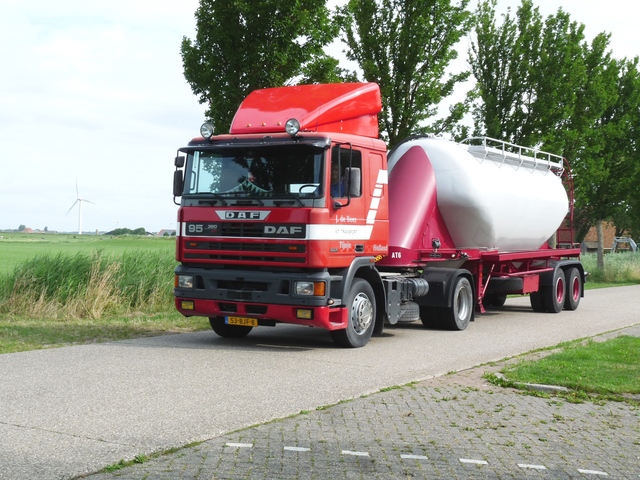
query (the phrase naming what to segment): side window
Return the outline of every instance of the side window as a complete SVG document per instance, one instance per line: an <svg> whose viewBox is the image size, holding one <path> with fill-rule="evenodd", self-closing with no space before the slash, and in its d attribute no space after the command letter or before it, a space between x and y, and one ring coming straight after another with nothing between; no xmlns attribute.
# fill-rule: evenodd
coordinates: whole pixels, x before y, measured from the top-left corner
<svg viewBox="0 0 640 480"><path fill-rule="evenodd" d="M352 197L360 197L362 194L362 155L361 151L354 149L349 145L333 146L331 158L331 184L330 189L332 197L337 198L347 197L349 191Z"/></svg>

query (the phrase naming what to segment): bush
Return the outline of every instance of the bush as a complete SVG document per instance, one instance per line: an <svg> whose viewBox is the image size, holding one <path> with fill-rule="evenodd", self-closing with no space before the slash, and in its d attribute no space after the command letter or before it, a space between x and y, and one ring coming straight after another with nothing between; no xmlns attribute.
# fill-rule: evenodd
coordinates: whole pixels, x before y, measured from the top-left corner
<svg viewBox="0 0 640 480"><path fill-rule="evenodd" d="M16 267L13 273L0 278L0 315L40 318L100 318L104 315L129 314L141 310L147 313L171 310L173 306L173 272L175 261L172 255L159 251L138 251L126 252L120 256L108 256L99 251L91 254L79 253L72 255L59 254L53 255L47 254L36 257Z"/></svg>
<svg viewBox="0 0 640 480"><path fill-rule="evenodd" d="M640 283L640 253L628 252L621 252L623 253L604 254L604 262L605 266L604 271L597 269L597 257L595 253L584 254L580 256L586 272L590 272L589 283L609 283L618 284Z"/></svg>

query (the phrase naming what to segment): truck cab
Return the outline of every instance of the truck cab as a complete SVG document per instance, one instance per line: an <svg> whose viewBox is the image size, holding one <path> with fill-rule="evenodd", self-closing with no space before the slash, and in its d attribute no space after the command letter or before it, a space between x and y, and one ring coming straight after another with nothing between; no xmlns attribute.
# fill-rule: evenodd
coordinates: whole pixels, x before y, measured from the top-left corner
<svg viewBox="0 0 640 480"><path fill-rule="evenodd" d="M243 336L253 327L281 322L318 327L334 332L338 342L356 346L367 341L378 321L380 330L385 309L380 278L372 267L388 250L388 212L386 194L386 146L378 137L377 114L381 110L380 93L376 84L338 84L329 86L312 85L260 90L248 96L237 112L229 134L213 136L211 127L205 124L199 136L177 152L173 195L181 197L178 219L176 284L175 288L176 306L182 314L209 317L213 330L223 336ZM377 301L374 293L358 297L361 312L358 325L350 334L353 340L343 338L349 324L349 310L344 303L352 292L352 285L357 277L366 277L369 289L381 290Z"/></svg>

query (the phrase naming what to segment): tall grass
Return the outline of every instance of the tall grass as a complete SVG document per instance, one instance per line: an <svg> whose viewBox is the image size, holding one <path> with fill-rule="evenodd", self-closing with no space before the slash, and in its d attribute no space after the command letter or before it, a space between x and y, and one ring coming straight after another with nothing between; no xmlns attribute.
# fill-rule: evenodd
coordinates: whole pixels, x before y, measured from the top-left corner
<svg viewBox="0 0 640 480"><path fill-rule="evenodd" d="M581 260L586 271L590 273L589 280L590 283L632 284L640 283L640 252L620 252L622 253L604 254L604 271L597 268L597 257L595 253L583 254Z"/></svg>
<svg viewBox="0 0 640 480"><path fill-rule="evenodd" d="M151 313L173 309L172 296L174 258L166 252L136 250L117 255L107 255L101 250L90 253L65 254L61 253L39 255L17 266L12 273L0 277L0 313L9 317L62 319L67 318L78 319L82 318L97 319L107 316L129 314L139 312Z"/></svg>

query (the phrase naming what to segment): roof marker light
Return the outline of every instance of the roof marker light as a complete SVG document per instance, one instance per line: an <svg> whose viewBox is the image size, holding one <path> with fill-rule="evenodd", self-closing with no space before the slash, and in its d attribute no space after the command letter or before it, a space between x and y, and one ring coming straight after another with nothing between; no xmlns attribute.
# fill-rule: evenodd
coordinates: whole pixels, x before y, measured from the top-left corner
<svg viewBox="0 0 640 480"><path fill-rule="evenodd" d="M297 119L293 118L290 119L285 122L285 129L288 134L292 136L296 136L300 129L300 123Z"/></svg>

